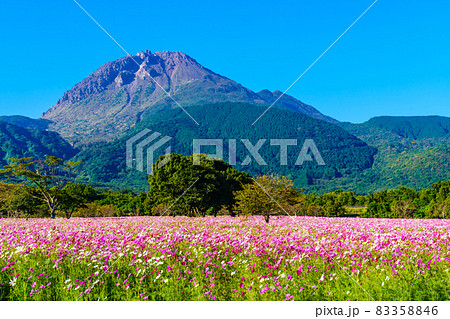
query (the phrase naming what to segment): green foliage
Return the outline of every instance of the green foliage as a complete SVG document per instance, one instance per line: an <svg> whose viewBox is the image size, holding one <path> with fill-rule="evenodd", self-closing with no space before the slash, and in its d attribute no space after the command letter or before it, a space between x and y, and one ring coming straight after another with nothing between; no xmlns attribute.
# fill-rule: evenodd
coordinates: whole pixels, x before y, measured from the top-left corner
<svg viewBox="0 0 450 319"><path fill-rule="evenodd" d="M12 184L8 184L0 182L0 211L2 212L2 216L9 212L10 202L11 199L16 190L20 186Z"/></svg>
<svg viewBox="0 0 450 319"><path fill-rule="evenodd" d="M31 130L11 124L0 121L0 165L4 165L8 164L10 158L17 158L28 157L43 158L46 156L54 156L65 159L68 159L74 156L76 152L72 147L55 132L36 130Z"/></svg>
<svg viewBox="0 0 450 319"><path fill-rule="evenodd" d="M250 125L267 107L241 103L217 103L206 105L189 107L188 111L201 125L197 126L180 108L158 112L158 116L145 118L121 138L110 143L102 143L86 149L79 153L74 159L85 162L80 179L94 184L120 188L133 186L133 190L145 190L147 186L145 174L125 167L125 145L127 140L145 128L172 137L171 143L173 152L186 156L192 155L192 140L205 138L224 139L224 160L229 161L228 146L229 139L236 139L237 143L235 168L253 175L275 174L285 176L294 181L297 187L308 189L318 181L327 182L335 178L363 171L371 167L376 149L364 143L336 125L321 121L293 111L274 109L269 112L254 126ZM327 165L321 166L314 161L306 162L302 165L294 165L305 139L313 139ZM259 152L268 165L258 165L254 160L248 165L241 165L249 152L240 140L247 139L253 144L262 139L267 139ZM298 145L288 147L288 165L280 165L280 147L269 145L269 139L297 139ZM214 149L206 147L200 152L213 153ZM154 156L164 155L162 150Z"/></svg>
<svg viewBox="0 0 450 319"><path fill-rule="evenodd" d="M264 175L256 178L253 183L244 185L242 190L236 192L236 210L243 215L263 215L267 224L269 222L271 215L290 215L288 211L292 211L292 206L296 203L300 193L294 187L293 182L285 177L281 177L274 175Z"/></svg>
<svg viewBox="0 0 450 319"><path fill-rule="evenodd" d="M438 116L413 116L403 117L381 116L379 117L375 117L364 123L368 126L375 127L385 131L391 132L401 137L417 140L433 138L450 138L450 118Z"/></svg>
<svg viewBox="0 0 450 319"><path fill-rule="evenodd" d="M424 117L377 117L361 124L340 123L339 125L368 144L378 149L373 166L369 169L356 173L351 176L344 176L325 183L318 183L310 188L319 192L328 192L338 188L355 191L360 194L366 194L380 190L397 188L403 185L417 190L430 187L436 181L450 179L450 118L433 116Z"/></svg>
<svg viewBox="0 0 450 319"><path fill-rule="evenodd" d="M60 196L61 204L58 209L62 211L67 219L69 219L75 211L86 206L86 204L91 202L97 198L97 193L91 186L72 182L68 182L62 189Z"/></svg>
<svg viewBox="0 0 450 319"><path fill-rule="evenodd" d="M362 215L363 217L386 218L449 218L450 200L450 181L440 182L440 181L433 184L430 188L419 191L404 187L400 187L396 189L379 191L365 196L365 204L368 206L366 212Z"/></svg>
<svg viewBox="0 0 450 319"><path fill-rule="evenodd" d="M68 196L63 190L69 180L73 169L83 162L64 162L64 160L53 156L48 156L44 161L40 160L35 160L31 157L17 159L13 158L10 159L11 163L0 170L0 174L19 183L22 183L27 191L28 195L46 203L52 219L56 217L56 212L64 202Z"/></svg>
<svg viewBox="0 0 450 319"><path fill-rule="evenodd" d="M238 213L242 215L263 215L267 223L272 215L301 215L335 217L346 216L374 218L450 218L450 181L439 181L420 191L404 186L389 190L385 189L362 196L352 191L336 190L332 192L320 194L313 193L304 195L302 190L297 190L291 178L274 175L265 175L252 179L248 173L241 172L222 160L209 158L204 154L185 156L174 153L170 155L161 156L153 166L153 172L148 179L150 191L137 194L129 191L96 190L90 185L70 182L71 171L81 163L67 162L55 157L47 157L43 162L29 158L13 159L0 173L20 184L16 185L0 183L0 212L8 216L21 212L25 217L40 216L46 211L54 218L57 211L69 218L73 215L85 217L159 215L164 214L198 216ZM171 160L167 162L166 156L170 156Z"/></svg>
<svg viewBox="0 0 450 319"><path fill-rule="evenodd" d="M87 204L77 210L73 215L75 217L89 218L108 217L113 217L118 216L118 212L116 208L116 207L111 204L105 205L100 205L96 203L87 203Z"/></svg>
<svg viewBox="0 0 450 319"><path fill-rule="evenodd" d="M151 205L147 201L147 194L145 193L136 194L124 191L120 192L114 191L106 191L98 195L98 199L94 202L100 206L110 206L114 207L116 215L121 216L139 216L151 210Z"/></svg>
<svg viewBox="0 0 450 319"><path fill-rule="evenodd" d="M28 187L21 185L0 183L0 215L7 217L20 217L43 216L44 206L43 208L44 202L38 198L36 189L32 187Z"/></svg>
<svg viewBox="0 0 450 319"><path fill-rule="evenodd" d="M209 159L203 154L196 154L187 157L177 154L171 154L170 161L160 168L158 168L158 164L165 160L165 156L161 156L157 162L153 165L153 174L149 176L150 191L148 196L152 200L154 205L171 205L171 212L174 214L186 214L190 216L204 216L208 214L216 215L224 205L231 210L234 203L233 191L241 189L242 185L250 182L251 178L248 174L240 172L224 161L216 159ZM194 157L198 163L194 164Z"/></svg>
<svg viewBox="0 0 450 319"><path fill-rule="evenodd" d="M47 130L51 122L50 120L42 119L34 119L23 116L18 115L14 115L12 116L0 116L0 122L4 122L28 129L33 130L39 130L43 131Z"/></svg>
<svg viewBox="0 0 450 319"><path fill-rule="evenodd" d="M345 206L354 205L357 201L355 193L351 192L344 192L340 190L336 191L331 193L327 193L319 195L315 194L309 194L305 196L305 206L307 207L306 214L310 216L342 217L347 213Z"/></svg>

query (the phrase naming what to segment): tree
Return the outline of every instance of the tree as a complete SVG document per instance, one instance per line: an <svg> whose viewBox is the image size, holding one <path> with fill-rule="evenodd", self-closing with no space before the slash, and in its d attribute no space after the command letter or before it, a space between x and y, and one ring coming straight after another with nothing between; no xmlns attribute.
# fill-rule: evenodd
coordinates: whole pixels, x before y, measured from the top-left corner
<svg viewBox="0 0 450 319"><path fill-rule="evenodd" d="M417 208L416 207L413 203L412 200L398 200L400 201L395 201L392 206L391 209L396 215L402 218L408 218L412 216L414 212Z"/></svg>
<svg viewBox="0 0 450 319"><path fill-rule="evenodd" d="M36 195L36 190L32 187L26 187L22 185L6 184L0 182L0 211L6 212L8 217L10 217L11 213L15 215L19 213L23 214L26 218L37 213L40 210L43 203L42 201L32 196L28 193L32 192Z"/></svg>
<svg viewBox="0 0 450 319"><path fill-rule="evenodd" d="M307 215L309 216L313 216L317 217L325 215L324 214L324 210L322 206L310 204L307 209Z"/></svg>
<svg viewBox="0 0 450 319"><path fill-rule="evenodd" d="M294 204L299 194L297 190L293 186L293 182L285 177L280 177L276 175L264 175L256 178L255 183L244 185L242 190L236 192L236 208L242 215L263 215L266 222L269 223L270 217L271 215L286 214L287 210L290 210L290 206Z"/></svg>
<svg viewBox="0 0 450 319"><path fill-rule="evenodd" d="M434 200L429 203L426 209L426 217L429 218L440 218L445 219L450 217L450 200L446 200L439 202L435 202Z"/></svg>
<svg viewBox="0 0 450 319"><path fill-rule="evenodd" d="M77 210L74 214L74 216L78 217L89 218L106 217L110 217L117 216L117 212L116 207L111 204L105 205L100 205L97 203L86 203L84 206Z"/></svg>
<svg viewBox="0 0 450 319"><path fill-rule="evenodd" d="M70 219L74 212L78 209L85 207L87 203L91 202L95 199L97 195L94 189L90 186L82 184L76 183L68 182L62 189L60 196L61 203L59 208L65 215L67 219Z"/></svg>
<svg viewBox="0 0 450 319"><path fill-rule="evenodd" d="M435 183L431 186L431 187L435 195L437 201L441 202L447 199L450 199L450 181L439 181Z"/></svg>
<svg viewBox="0 0 450 319"><path fill-rule="evenodd" d="M150 191L148 195L154 206L165 205L175 214L185 214L189 216L204 216L208 214L216 215L220 210L222 206L232 207L234 203L233 191L240 190L243 184L251 182L251 177L247 173L239 172L227 163L221 160L207 158L205 154L197 154L187 157L177 154L171 154L170 161L162 167L158 168L158 164L163 161L166 155L160 157L153 167L153 174L149 176ZM194 157L198 163L194 165Z"/></svg>
<svg viewBox="0 0 450 319"><path fill-rule="evenodd" d="M450 210L450 199L447 199L443 201L438 203L436 209L438 216L443 219L449 218Z"/></svg>
<svg viewBox="0 0 450 319"><path fill-rule="evenodd" d="M115 212L121 216L138 216L142 214L146 208L150 212L152 205L151 200L147 201L147 194L145 193L135 194L132 192L125 190L120 191L109 191L101 193L96 197L100 198L96 201L97 204L105 206L111 205L115 207Z"/></svg>
<svg viewBox="0 0 450 319"><path fill-rule="evenodd" d="M10 210L14 212L19 212L23 214L27 218L42 212L45 204L38 196L38 192L36 188L32 187L18 187L10 199Z"/></svg>
<svg viewBox="0 0 450 319"><path fill-rule="evenodd" d="M331 199L327 201L323 207L324 212L325 216L330 217L340 217L345 215L346 211L344 206L336 200Z"/></svg>
<svg viewBox="0 0 450 319"><path fill-rule="evenodd" d="M0 170L0 174L4 174L7 178L14 179L26 186L34 186L35 188L26 187L29 195L37 199L44 201L49 210L51 218L56 218L56 211L60 208L63 203L64 194L62 190L68 181L74 168L83 163L81 162L64 162L64 160L53 156L47 156L44 161L39 160L35 160L31 157L15 159L17 158L11 158L11 163ZM30 191L32 189L38 192Z"/></svg>
<svg viewBox="0 0 450 319"><path fill-rule="evenodd" d="M17 186L15 185L7 184L0 182L0 211L4 216L5 212L9 218L9 214L11 211L10 206L11 198L16 190Z"/></svg>

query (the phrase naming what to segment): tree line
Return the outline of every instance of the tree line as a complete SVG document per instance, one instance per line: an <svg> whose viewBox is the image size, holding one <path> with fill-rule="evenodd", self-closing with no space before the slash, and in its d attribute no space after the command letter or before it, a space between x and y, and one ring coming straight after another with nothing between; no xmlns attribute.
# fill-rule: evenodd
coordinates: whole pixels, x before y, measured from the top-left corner
<svg viewBox="0 0 450 319"><path fill-rule="evenodd" d="M153 166L153 172L148 179L150 188L148 192L135 193L127 190L116 191L95 188L75 181L73 172L82 162L69 162L50 156L43 160L28 158L11 159L10 164L1 169L0 174L5 178L0 184L0 217L49 217L53 218L135 216L177 216L181 215L195 217L226 215L236 216L249 215L261 215L268 224L272 216L287 215L295 216L389 218L450 218L450 181L435 182L430 188L419 190L404 187L388 190L382 190L363 196L351 191L338 190L322 194L305 194L302 190L295 187L293 181L284 176L268 175L253 177L247 173L239 171L222 160L208 158L203 154L184 156L177 154L172 154L169 162L162 155ZM160 168L162 161L167 163Z"/></svg>

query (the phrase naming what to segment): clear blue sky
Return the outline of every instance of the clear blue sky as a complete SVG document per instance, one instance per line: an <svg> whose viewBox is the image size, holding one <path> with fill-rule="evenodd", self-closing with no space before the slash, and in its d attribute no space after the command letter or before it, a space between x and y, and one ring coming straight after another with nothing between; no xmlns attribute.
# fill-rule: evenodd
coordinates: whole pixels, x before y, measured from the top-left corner
<svg viewBox="0 0 450 319"><path fill-rule="evenodd" d="M118 1L78 0L131 54L146 49L153 51L183 51L208 68L232 79L255 91L265 89L283 91L371 4L372 0L262 1ZM378 115L437 115L450 116L450 2L442 0L429 1L413 0L380 0L288 93L341 121L361 122ZM125 55L118 46L99 29L72 0L36 1L9 0L2 3L0 14L1 40L0 115L19 114L37 118L58 100L63 93L105 63Z"/></svg>

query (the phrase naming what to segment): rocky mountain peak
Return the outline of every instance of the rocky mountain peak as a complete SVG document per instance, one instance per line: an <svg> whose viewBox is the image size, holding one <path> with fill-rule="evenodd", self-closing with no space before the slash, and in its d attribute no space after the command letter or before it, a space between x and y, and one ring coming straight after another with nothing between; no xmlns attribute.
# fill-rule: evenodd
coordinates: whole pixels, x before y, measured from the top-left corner
<svg viewBox="0 0 450 319"><path fill-rule="evenodd" d="M152 116L160 110L177 106L169 96L167 92L180 104L186 106L200 104L209 104L219 102L243 102L257 104L272 104L281 93L277 91L273 92L266 90L256 93L235 82L204 67L191 57L183 52L171 51L152 52L148 50L139 51L136 55L128 55L103 65L64 94L53 107L43 114L43 118L53 121L52 129L57 131L64 137L75 143L80 140L107 140L117 138L145 117ZM303 103L288 95L284 95L277 103L276 107L289 109L331 122L336 121L325 116L312 107Z"/></svg>

